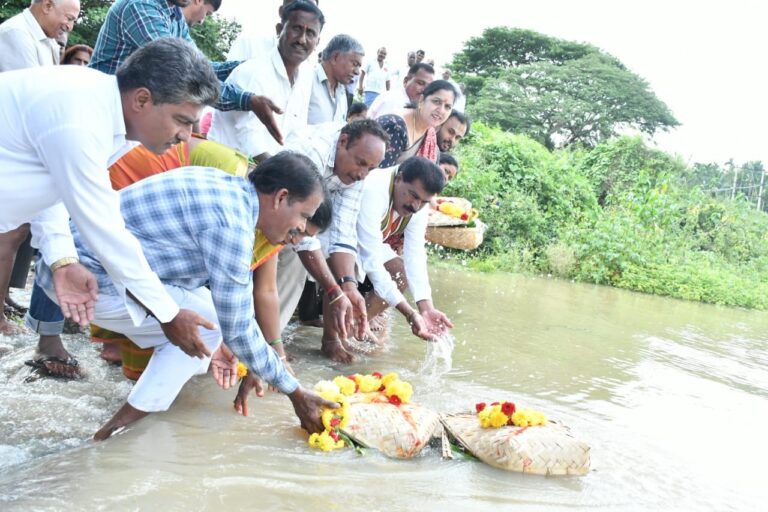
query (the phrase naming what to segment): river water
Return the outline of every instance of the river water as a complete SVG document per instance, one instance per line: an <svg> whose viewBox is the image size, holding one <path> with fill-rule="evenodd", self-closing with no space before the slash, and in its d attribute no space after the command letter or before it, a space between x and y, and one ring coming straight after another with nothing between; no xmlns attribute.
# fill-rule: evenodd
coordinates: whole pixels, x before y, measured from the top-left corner
<svg viewBox="0 0 768 512"><path fill-rule="evenodd" d="M435 302L455 321L452 367L447 373L444 358L425 366L426 345L411 335L397 316L387 352L360 359L350 367L332 364L318 357L319 330L300 327L288 349L299 358L294 366L305 386L344 372L397 371L416 388L413 400L445 412L469 409L477 401L509 400L540 410L570 426L573 434L592 446L592 470L584 477L544 477L503 472L474 461L441 461L438 449L430 448L415 460L393 461L371 451L360 457L351 450L327 453L310 450L285 397L270 392L264 399L251 398L251 417L239 417L231 408L233 393L217 389L210 376L200 376L187 385L169 412L153 415L106 442L95 444L87 440L123 401L131 386L117 369L99 361L94 348L79 336L67 342L90 372L86 381L65 383L49 379L25 384L22 362L32 356L33 338L0 339L0 474L0 510L316 510L321 511L480 510L764 510L768 495L765 473L768 445L764 435L768 411L768 314L674 300L543 278L468 273L438 268L432 272Z"/></svg>

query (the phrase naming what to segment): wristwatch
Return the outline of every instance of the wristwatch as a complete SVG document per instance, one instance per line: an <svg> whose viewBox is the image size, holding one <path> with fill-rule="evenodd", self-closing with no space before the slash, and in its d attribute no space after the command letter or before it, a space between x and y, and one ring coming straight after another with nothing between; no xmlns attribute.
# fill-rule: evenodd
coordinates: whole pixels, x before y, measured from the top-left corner
<svg viewBox="0 0 768 512"><path fill-rule="evenodd" d="M351 276L347 275L349 276L344 276L342 277L337 281L340 286L348 282L355 283L353 284L357 285L357 279L353 276Z"/></svg>

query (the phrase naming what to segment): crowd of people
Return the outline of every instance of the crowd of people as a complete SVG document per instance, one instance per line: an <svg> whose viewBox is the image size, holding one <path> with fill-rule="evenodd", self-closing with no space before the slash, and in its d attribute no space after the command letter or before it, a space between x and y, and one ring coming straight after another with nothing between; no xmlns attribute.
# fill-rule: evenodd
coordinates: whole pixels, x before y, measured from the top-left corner
<svg viewBox="0 0 768 512"><path fill-rule="evenodd" d="M235 408L246 414L249 394L262 394L262 380L288 397L304 429L321 432L320 407L336 407L299 384L280 336L295 313L322 326L321 353L336 362L351 362L355 346L381 344L381 314L391 307L401 313L415 336L430 341L454 326L434 304L428 278L425 234L430 206L460 167L451 152L470 130L470 121L457 105L464 96L448 74L439 80L422 50L409 53L405 72L389 72L384 46L367 62L365 48L352 36L338 33L323 46L318 63L309 62L319 44L326 18L315 0L281 1L274 36L242 33L233 44L227 62L209 62L197 48L188 29L219 9L223 0L118 0L110 7L93 49L84 45L61 48L79 15L79 0L32 0L29 8L0 25L0 267L0 333L13 336L28 330L39 334L36 358L27 362L39 374L79 379L84 372L60 338L66 317L90 329L92 340L103 343L102 358L122 364L125 375L137 381L125 403L95 435L98 441L152 412L167 410L190 377L209 372L225 390L238 385L238 361L250 369L237 390ZM8 287L25 288L32 256L38 253L29 310L9 299ZM12 322L10 315L23 311L24 327Z"/></svg>

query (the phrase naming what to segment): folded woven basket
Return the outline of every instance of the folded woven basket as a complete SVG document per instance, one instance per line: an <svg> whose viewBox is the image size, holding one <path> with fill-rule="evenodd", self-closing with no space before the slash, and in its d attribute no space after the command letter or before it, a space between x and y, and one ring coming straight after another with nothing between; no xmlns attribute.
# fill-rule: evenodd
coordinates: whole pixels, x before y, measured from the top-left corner
<svg viewBox="0 0 768 512"><path fill-rule="evenodd" d="M472 250L478 247L483 241L484 233L487 225L476 219L474 227L460 226L429 226L426 231L425 237L427 241L446 247L463 250Z"/></svg>
<svg viewBox="0 0 768 512"><path fill-rule="evenodd" d="M383 400L378 401L352 400L350 404L350 421L342 431L363 446L377 449L389 457L396 458L411 458L417 455L429 441L439 424L439 415L430 409L414 404L403 404L398 407Z"/></svg>
<svg viewBox="0 0 768 512"><path fill-rule="evenodd" d="M444 414L440 419L448 434L455 439L467 450L479 459L492 466L509 471L545 475L584 475L590 470L590 446L572 437L567 427L551 421L545 426L522 427L481 428L476 414Z"/></svg>

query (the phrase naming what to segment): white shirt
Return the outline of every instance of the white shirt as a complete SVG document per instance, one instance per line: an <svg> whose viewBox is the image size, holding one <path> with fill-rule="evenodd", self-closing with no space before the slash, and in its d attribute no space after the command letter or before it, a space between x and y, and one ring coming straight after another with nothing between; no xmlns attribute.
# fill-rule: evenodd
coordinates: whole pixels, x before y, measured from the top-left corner
<svg viewBox="0 0 768 512"><path fill-rule="evenodd" d="M293 131L306 126L312 85L312 75L300 67L297 73L292 87L277 46L274 46L269 52L244 62L233 70L226 82L236 84L242 88L255 94L266 96L285 112L280 115L275 114L275 118L285 141ZM261 121L251 111L218 111L214 116L208 138L236 149L250 156L258 156L265 152L273 155L283 149L269 133Z"/></svg>
<svg viewBox="0 0 768 512"><path fill-rule="evenodd" d="M268 35L256 33L249 33L241 32L232 44L227 55L227 61L243 61L258 57L270 51L276 44L277 39L275 35Z"/></svg>
<svg viewBox="0 0 768 512"><path fill-rule="evenodd" d="M0 24L0 72L39 66L55 65L59 63L59 46L54 39L48 38L31 12L29 7L22 12Z"/></svg>
<svg viewBox="0 0 768 512"><path fill-rule="evenodd" d="M321 174L331 203L332 213L331 225L327 230L318 236L319 242L313 237L305 237L297 247L298 251L316 250L321 244L324 254L328 255L337 252L357 254L356 224L362 198L363 182L355 182L346 186L334 173L335 161L337 143L344 123L325 123L307 127L286 140L286 149L296 151L308 157L314 162Z"/></svg>
<svg viewBox="0 0 768 512"><path fill-rule="evenodd" d="M329 87L329 80L322 64L318 64L313 73L313 79L307 124L313 125L331 122L345 122L347 114L347 102L346 89L343 83L338 82L332 96Z"/></svg>
<svg viewBox="0 0 768 512"><path fill-rule="evenodd" d="M365 73L363 86L364 91L368 91L382 93L386 91L386 82L390 80L390 75L388 66L386 60L381 68L377 60L367 62L363 70Z"/></svg>
<svg viewBox="0 0 768 512"><path fill-rule="evenodd" d="M77 256L69 226L69 216L81 233L87 245L97 255L124 299L126 288L154 313L161 322L170 321L178 312L178 307L150 268L136 239L125 229L117 193L112 189L107 168L136 144L127 142L120 95L115 77L79 66L57 66L14 71L0 74L0 203L0 232L6 232L30 221L34 246L40 248L46 263L51 264L60 258ZM147 314L132 301L126 301L135 322L140 322Z"/></svg>
<svg viewBox="0 0 768 512"><path fill-rule="evenodd" d="M373 170L364 181L363 194L357 224L357 228L359 263L371 281L377 294L391 306L395 306L405 299L383 264L396 256L388 244L384 243L382 235L381 224L388 211L390 200L390 185L392 177L398 170L399 166ZM406 276L410 292L416 302L427 299L431 300L431 292L427 269L427 256L425 248L425 236L429 211L429 207L424 207L412 216L404 231L403 257Z"/></svg>
<svg viewBox="0 0 768 512"><path fill-rule="evenodd" d="M411 101L402 85L389 90L379 95L372 103L368 111L367 117L371 119L376 119L382 116L392 114L401 115L407 104Z"/></svg>

